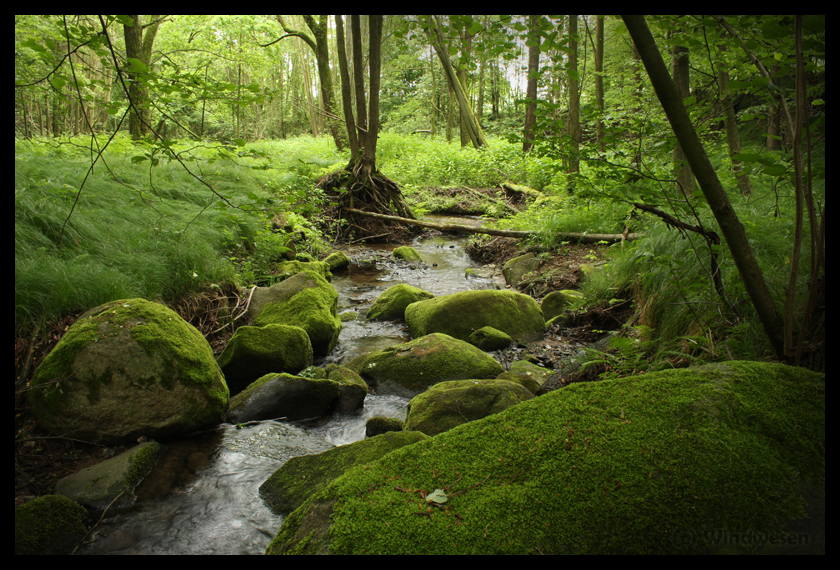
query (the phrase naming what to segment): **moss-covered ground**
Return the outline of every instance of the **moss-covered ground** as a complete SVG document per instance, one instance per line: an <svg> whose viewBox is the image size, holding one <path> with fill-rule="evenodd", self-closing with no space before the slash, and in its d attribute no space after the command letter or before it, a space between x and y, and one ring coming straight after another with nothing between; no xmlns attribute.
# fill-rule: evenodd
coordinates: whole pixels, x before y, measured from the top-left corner
<svg viewBox="0 0 840 570"><path fill-rule="evenodd" d="M573 386L537 398L391 453L378 461L351 470L288 517L267 552L315 552L385 554L665 553L727 551L713 539L723 533L753 532L765 536L790 530L789 521L806 517L806 496L814 508L824 501L825 443L824 375L792 367L751 362L730 362ZM438 505L423 500L436 489L443 489L449 501Z"/></svg>

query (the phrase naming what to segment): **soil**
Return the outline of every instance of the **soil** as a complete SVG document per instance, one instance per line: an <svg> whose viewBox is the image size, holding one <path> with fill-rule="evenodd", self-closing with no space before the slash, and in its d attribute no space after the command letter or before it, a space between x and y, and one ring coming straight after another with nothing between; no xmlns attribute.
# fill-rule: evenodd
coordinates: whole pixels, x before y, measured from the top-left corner
<svg viewBox="0 0 840 570"><path fill-rule="evenodd" d="M52 493L58 480L79 470L94 465L127 449L133 445L107 447L39 432L25 402L26 386L33 372L62 336L82 313L77 311L52 324L46 333L33 336L16 333L15 354L16 389L15 408L15 500L17 506L39 496ZM541 366L559 371L546 383L546 388L555 389L574 381L591 381L598 371L563 373L563 365L580 349L604 338L606 331L618 329L633 314L630 300L610 306L594 307L574 316L567 326L557 325L547 332L543 340L498 353L503 364L526 358ZM170 307L205 335L218 356L236 328L247 323L245 318L237 318L245 301L233 287L226 290L211 290L171 303ZM519 290L539 299L551 291L578 288L581 276L579 265L602 259L608 254L606 246L569 244L556 251L542 252L534 250L545 261L538 276L525 282ZM468 246L467 251L473 260L482 264L501 264L528 251L519 240L511 238L496 238L477 245ZM404 242L416 235L417 231L382 227L383 231L392 242Z"/></svg>

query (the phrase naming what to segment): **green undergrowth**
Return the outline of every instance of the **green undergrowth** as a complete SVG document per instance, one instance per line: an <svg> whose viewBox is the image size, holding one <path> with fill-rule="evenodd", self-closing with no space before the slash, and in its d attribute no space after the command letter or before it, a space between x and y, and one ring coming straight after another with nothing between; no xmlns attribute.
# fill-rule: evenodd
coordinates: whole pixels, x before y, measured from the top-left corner
<svg viewBox="0 0 840 570"><path fill-rule="evenodd" d="M284 152L267 144L245 150L217 145L185 145L174 148L185 164L167 158L149 145L133 144L124 137L117 137L90 174L89 139L79 138L58 142L16 141L15 172L15 327L28 327L114 299L138 297L170 300L232 280L250 283L286 250L279 236L269 231L268 220L278 211L292 211L289 217L295 233L303 232L311 243L321 238L297 203L314 204L311 176L331 160L321 158L312 147L287 154L282 173L262 167ZM213 190L198 180L200 176Z"/></svg>

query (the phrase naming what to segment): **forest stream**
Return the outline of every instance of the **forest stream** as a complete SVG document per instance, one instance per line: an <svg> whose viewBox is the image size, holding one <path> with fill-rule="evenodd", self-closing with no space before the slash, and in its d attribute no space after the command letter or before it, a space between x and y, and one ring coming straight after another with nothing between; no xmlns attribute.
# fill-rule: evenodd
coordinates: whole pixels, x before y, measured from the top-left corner
<svg viewBox="0 0 840 570"><path fill-rule="evenodd" d="M262 554L283 522L283 517L272 513L259 496L258 487L290 457L319 453L332 447L364 439L366 419L377 415L404 419L408 399L392 395L368 394L362 411L352 414L337 414L309 423L272 421L253 422L243 426L222 424L214 434L168 443L169 450L135 492L139 499L131 509L105 518L95 531L95 540L80 552L86 554ZM316 364L344 361L354 355L408 341L410 337L405 322L369 322L363 316L377 296L396 283L407 283L440 295L471 289L504 287L503 279L465 277L466 268L478 266L465 253L466 236L421 236L411 244L421 256L423 264L394 263L389 253L397 245L384 245L365 248L367 258L351 265L350 270L334 274L332 282L339 294L338 313L357 312L359 318L344 322L338 344L330 355Z"/></svg>

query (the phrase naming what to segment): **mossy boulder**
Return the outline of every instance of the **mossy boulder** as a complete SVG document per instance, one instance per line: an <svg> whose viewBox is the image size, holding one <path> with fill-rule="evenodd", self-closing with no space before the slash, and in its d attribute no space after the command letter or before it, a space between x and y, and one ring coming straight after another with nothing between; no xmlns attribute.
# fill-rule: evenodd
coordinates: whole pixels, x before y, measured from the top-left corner
<svg viewBox="0 0 840 570"><path fill-rule="evenodd" d="M364 402L369 390L367 385L361 377L355 372L346 367L333 363L329 363L325 368L327 378L338 383L340 395L338 406L336 411L339 413L351 413L364 407Z"/></svg>
<svg viewBox="0 0 840 570"><path fill-rule="evenodd" d="M47 495L35 499L15 509L15 555L43 554L48 555L67 555L72 553L87 531L86 523L88 519L88 513L82 506L68 498L60 495Z"/></svg>
<svg viewBox="0 0 840 570"><path fill-rule="evenodd" d="M825 376L796 367L758 362L729 362L569 386L390 453L377 461L348 471L287 517L267 553L464 554L580 553L671 554L740 552L815 553L825 552ZM417 494L443 489L449 500L438 509Z"/></svg>
<svg viewBox="0 0 840 570"><path fill-rule="evenodd" d="M374 387L381 393L393 393L406 396L412 396L439 382L450 380L473 378L494 378L503 371L502 366L492 357L468 343L451 337L442 333L435 333L416 339L404 344L392 346L384 350L357 357L350 361L347 366L359 373L366 382Z"/></svg>
<svg viewBox="0 0 840 570"><path fill-rule="evenodd" d="M266 374L286 372L292 374L296 374L313 363L313 351L309 336L301 327L277 324L270 324L261 327L243 326L236 331L217 360L225 376L226 381L232 394L239 393L251 383Z"/></svg>
<svg viewBox="0 0 840 570"><path fill-rule="evenodd" d="M503 265L502 272L508 285L512 287L517 287L520 283L523 277L527 274L538 270L542 263L540 259L536 258L533 253L529 253L513 258L508 261Z"/></svg>
<svg viewBox="0 0 840 570"><path fill-rule="evenodd" d="M111 444L134 442L141 436L158 439L176 436L205 428L224 420L229 391L209 344L198 331L165 306L142 299L128 299L108 303L75 322L35 372L27 399L39 425L57 435L70 435L74 438Z"/></svg>
<svg viewBox="0 0 840 570"><path fill-rule="evenodd" d="M437 297L411 304L406 308L405 315L412 336L416 338L432 333L441 332L461 340L468 341L473 331L489 326L505 333L518 343L526 343L543 338L545 324L542 312L534 299L526 295L512 291L484 290L471 290Z"/></svg>
<svg viewBox="0 0 840 570"><path fill-rule="evenodd" d="M366 317L369 320L391 320L404 319L406 307L412 303L423 300L434 298L434 294L419 288L406 284L397 284L385 290L374 302L368 311Z"/></svg>
<svg viewBox="0 0 840 570"><path fill-rule="evenodd" d="M510 346L513 340L509 335L490 326L486 326L478 329L471 333L468 340L471 344L484 351L493 351L505 349Z"/></svg>
<svg viewBox="0 0 840 570"><path fill-rule="evenodd" d="M373 416L366 421L365 428L365 435L367 438L393 431L402 431L404 426L404 422L398 418L379 416Z"/></svg>
<svg viewBox="0 0 840 570"><path fill-rule="evenodd" d="M265 481L259 488L260 495L272 511L279 514L289 513L303 504L309 497L323 488L334 479L354 466L367 464L378 459L393 450L424 440L427 436L419 432L400 431L387 433L331 449L316 455L294 457L289 460Z"/></svg>
<svg viewBox="0 0 840 570"><path fill-rule="evenodd" d="M60 479L56 484L56 494L65 496L91 509L104 510L121 494L123 495L115 505L118 508L130 506L136 498L133 494L134 490L152 469L159 459L166 451L168 447L156 442L144 442L114 457Z"/></svg>
<svg viewBox="0 0 840 570"><path fill-rule="evenodd" d="M547 380L553 373L553 371L536 365L530 362L523 360L512 363L509 370L499 375L496 379L512 381L525 387L536 395L540 389Z"/></svg>
<svg viewBox="0 0 840 570"><path fill-rule="evenodd" d="M278 263L274 267L279 276L288 278L292 277L302 272L307 273L315 273L323 278L328 282L332 280L332 276L330 264L324 261L309 261L291 260Z"/></svg>
<svg viewBox="0 0 840 570"><path fill-rule="evenodd" d="M308 333L315 358L328 355L336 345L342 326L341 320L337 317L337 306L338 294L334 287L318 274L310 272L298 274L268 289L277 294L265 303L253 322L254 326L263 326L269 324L281 324L300 327ZM280 287L287 283L286 287Z"/></svg>
<svg viewBox="0 0 840 570"><path fill-rule="evenodd" d="M292 421L321 417L331 414L337 407L340 396L340 383L328 379L306 378L284 373L280 374L268 374L257 380L231 399L228 414L229 421L236 423L281 418Z"/></svg>
<svg viewBox="0 0 840 570"><path fill-rule="evenodd" d="M548 321L560 315L568 308L574 304L579 303L584 299L583 294L578 291L572 290L561 290L552 292L545 296L540 303L540 307L543 312L545 320Z"/></svg>
<svg viewBox="0 0 840 570"><path fill-rule="evenodd" d="M438 383L413 398L408 405L404 429L419 431L431 436L447 431L459 425L500 412L512 406L534 398L534 394L522 385L504 380L484 380L461 380Z"/></svg>
<svg viewBox="0 0 840 570"><path fill-rule="evenodd" d="M351 262L351 260L347 254L342 251L336 251L325 258L323 262L327 264L331 272L346 268Z"/></svg>
<svg viewBox="0 0 840 570"><path fill-rule="evenodd" d="M400 246L402 247L395 248L392 253L395 258L398 259L410 262L418 262L422 261L422 260L419 254L413 247L407 246Z"/></svg>

